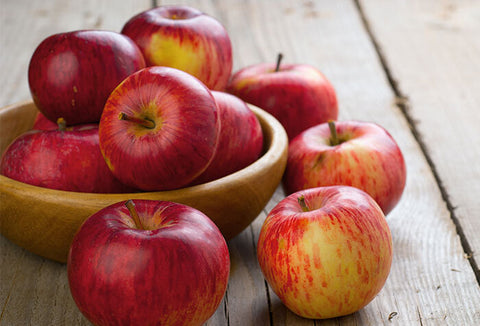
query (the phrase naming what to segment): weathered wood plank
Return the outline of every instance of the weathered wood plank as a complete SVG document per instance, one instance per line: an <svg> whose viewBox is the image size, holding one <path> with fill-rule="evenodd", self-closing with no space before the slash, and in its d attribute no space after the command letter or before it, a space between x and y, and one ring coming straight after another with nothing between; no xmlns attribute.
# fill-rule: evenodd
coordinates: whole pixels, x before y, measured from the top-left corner
<svg viewBox="0 0 480 326"><path fill-rule="evenodd" d="M0 68L3 72L0 76L0 107L20 101L30 99L30 94L28 89L27 74L29 59L37 45L46 37L52 34L71 30L93 28L105 29L119 31L126 20L136 13L149 7L152 1L123 1L120 7L116 1L49 1L35 2L23 0L14 1L2 0L0 5L1 9L0 46L1 55ZM69 291L65 265L48 261L26 252L0 235L0 325L90 325L74 304Z"/></svg>
<svg viewBox="0 0 480 326"><path fill-rule="evenodd" d="M285 53L285 61L309 63L318 67L329 77L337 89L340 105L340 118L374 121L388 129L399 143L405 155L409 175L404 196L400 204L387 218L393 233L395 256L390 277L384 289L373 302L360 312L336 321L326 321L322 323L363 324L378 324L390 322L401 324L423 323L432 324L447 321L452 324L470 324L478 319L478 303L480 292L473 273L463 253L458 236L433 175L416 140L410 132L408 123L395 103L395 97L373 45L366 32L354 2L350 1L306 1L294 4L286 1L237 2L232 0L231 4L221 3L229 9L216 14L230 31L239 31L232 34L236 67L268 60L272 61L278 51ZM275 295L271 293L273 324L279 325L312 324L291 314L275 301ZM256 235L260 224L258 219L252 226ZM467 304L464 298L469 298Z"/></svg>
<svg viewBox="0 0 480 326"><path fill-rule="evenodd" d="M480 261L480 203L477 198L480 193L480 167L477 163L480 159L480 114L478 110L480 106L480 83L477 78L480 73L480 3L474 0L454 1L441 1L427 0L418 2L362 0L361 4L389 67L400 92L408 98L408 113L415 123L416 127L443 185L450 208L466 238L475 261L478 268ZM388 24L384 23L385 15L389 17Z"/></svg>

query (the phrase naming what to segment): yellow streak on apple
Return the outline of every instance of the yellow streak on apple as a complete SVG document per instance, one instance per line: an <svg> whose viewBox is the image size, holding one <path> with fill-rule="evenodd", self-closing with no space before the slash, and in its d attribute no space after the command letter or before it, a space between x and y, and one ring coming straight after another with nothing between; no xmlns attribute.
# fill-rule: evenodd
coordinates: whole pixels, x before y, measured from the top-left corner
<svg viewBox="0 0 480 326"><path fill-rule="evenodd" d="M203 48L194 45L194 43L184 42L179 42L179 40L166 38L164 36L157 34L153 34L151 44L147 49L147 51L156 65L165 65L185 71L197 77L198 77L201 71L201 65L204 63L205 53Z"/></svg>
<svg viewBox="0 0 480 326"><path fill-rule="evenodd" d="M388 270L382 270L378 261L366 257L388 257L389 249L381 239L370 239L359 230L353 223L348 225L355 236L355 241L340 229L338 225L325 221L306 230L300 242L290 248L288 255L290 273L294 273L292 279L299 282L289 289L281 290L286 306L298 314L312 318L328 318L345 314L346 310L352 309L348 313L352 313L366 305L377 292L370 289L377 289L376 285L379 277L387 279ZM303 311L295 311L291 306L304 307ZM373 246L376 254L369 254ZM285 247L281 245L282 239L279 239L279 247ZM296 302L295 306L290 304Z"/></svg>

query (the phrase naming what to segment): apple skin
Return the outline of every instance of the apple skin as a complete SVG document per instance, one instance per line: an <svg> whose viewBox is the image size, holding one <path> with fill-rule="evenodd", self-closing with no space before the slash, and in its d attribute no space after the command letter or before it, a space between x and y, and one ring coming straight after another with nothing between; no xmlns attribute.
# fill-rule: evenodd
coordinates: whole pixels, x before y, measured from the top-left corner
<svg viewBox="0 0 480 326"><path fill-rule="evenodd" d="M237 171L256 161L261 156L263 148L263 132L259 121L253 112L244 101L233 95L224 92L216 91L211 92L217 104L221 125L218 146L212 161L207 168L194 182L194 184L203 183L217 179Z"/></svg>
<svg viewBox="0 0 480 326"><path fill-rule="evenodd" d="M114 177L105 162L99 148L98 125L89 124L69 127L65 130L31 130L17 137L9 146L3 154L0 166L1 174L12 179L32 185L53 189L69 191L95 193L116 193L135 192L134 188L124 185Z"/></svg>
<svg viewBox="0 0 480 326"><path fill-rule="evenodd" d="M132 187L147 191L169 190L183 187L191 182L205 170L213 158L217 147L220 130L220 123L216 103L210 90L196 78L176 68L154 66L145 68L129 76L113 91L106 104L100 122L99 134L101 151L113 174L122 182ZM134 119L143 119L154 124L154 128L148 128L132 120L123 120L119 117L123 112Z"/></svg>
<svg viewBox="0 0 480 326"><path fill-rule="evenodd" d="M290 142L288 155L287 166L283 179L284 188L287 193L291 193L304 189L322 186L339 185L349 185L363 190L375 199L386 215L395 207L401 198L406 182L406 167L402 153L398 145L389 133L382 127L375 123L359 121L337 121L335 124L338 137L342 142L334 147L330 143L331 134L328 123L321 124L310 128L303 132Z"/></svg>
<svg viewBox="0 0 480 326"><path fill-rule="evenodd" d="M195 76L213 90L224 90L231 75L233 63L231 40L224 26L216 19L190 6L171 5L158 7L144 11L133 17L125 24L121 32L135 41L144 55L148 66L168 66L182 70Z"/></svg>
<svg viewBox="0 0 480 326"><path fill-rule="evenodd" d="M123 202L111 205L94 214L84 222L73 239L67 262L67 273L72 296L80 311L95 325L201 325L213 315L220 303L226 291L229 275L230 265L228 248L222 235L213 222L201 212L188 206L171 202L147 200L132 200L143 228L138 225Z"/></svg>
<svg viewBox="0 0 480 326"><path fill-rule="evenodd" d="M390 229L380 208L370 196L357 188L346 186L332 186L306 189L290 195L281 201L271 210L264 223L260 232L257 249L257 255L261 269L267 281L286 307L295 313L305 318L322 319L348 315L366 306L380 291L388 278L392 261L392 241ZM302 196L310 211L304 211L298 200Z"/></svg>
<svg viewBox="0 0 480 326"><path fill-rule="evenodd" d="M40 112L38 112L35 118L34 123L32 127L33 130L54 130L58 129L58 124L48 119Z"/></svg>
<svg viewBox="0 0 480 326"><path fill-rule="evenodd" d="M125 78L132 73L145 67L145 61L141 52L135 43L124 35L110 31L90 30L82 30L51 35L40 43L31 57L28 70L28 81L33 100L37 107L49 120L56 122L59 117L65 119L69 125L89 123L98 123L105 103L112 90Z"/></svg>
<svg viewBox="0 0 480 326"><path fill-rule="evenodd" d="M228 92L237 96L247 102L256 105L273 115L284 127L290 140L304 130L315 125L332 120L336 120L338 116L338 107L336 93L333 86L321 72L313 66L302 64L283 64L279 66L279 71L275 71L276 66L272 63L263 63L247 66L234 73L227 87Z"/></svg>

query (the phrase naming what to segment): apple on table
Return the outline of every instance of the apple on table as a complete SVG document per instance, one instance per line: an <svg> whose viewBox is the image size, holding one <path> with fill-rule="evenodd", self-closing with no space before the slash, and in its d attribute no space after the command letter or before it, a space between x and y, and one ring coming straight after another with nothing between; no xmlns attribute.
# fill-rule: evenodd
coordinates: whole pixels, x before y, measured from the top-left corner
<svg viewBox="0 0 480 326"><path fill-rule="evenodd" d="M145 61L139 48L131 39L122 34L110 31L96 30L82 30L55 34L48 37L38 45L31 58L28 69L28 82L33 100L39 110L50 120L54 122L61 117L70 125L89 123L98 123L107 98L113 90L121 81L132 73L145 67Z"/></svg>
<svg viewBox="0 0 480 326"><path fill-rule="evenodd" d="M59 124L56 130L32 130L22 134L11 143L3 154L0 165L0 174L15 180L36 186L59 190L94 193L118 193L133 192L137 189L123 184L112 174L104 160L100 150L99 143L98 124L78 125L66 128L64 120L59 119Z"/></svg>
<svg viewBox="0 0 480 326"><path fill-rule="evenodd" d="M201 326L211 317L219 305L226 291L230 268L229 254L226 242L216 225L205 215L192 207L172 202L134 199L114 204L99 211L87 219L76 233L70 248L67 264L67 272L71 294L80 311L95 325L124 325Z"/></svg>
<svg viewBox="0 0 480 326"><path fill-rule="evenodd" d="M349 185L363 190L375 199L386 216L398 204L404 190L406 182L406 167L403 155L397 143L386 129L376 123L350 120L352 121L331 121L307 129L290 142L286 169L283 179L284 190L289 194L303 189L322 186L339 185Z"/></svg>
<svg viewBox="0 0 480 326"><path fill-rule="evenodd" d="M282 57L281 53L276 63L263 63L251 65L243 68L234 73L227 87L228 92L237 96L247 102L257 106L273 115L284 127L290 140L305 129L332 119L336 120L338 116L338 107L335 89L328 79L316 68L310 65L302 64L281 64Z"/></svg>
<svg viewBox="0 0 480 326"><path fill-rule="evenodd" d="M367 305L382 289L388 277L392 261L392 239L390 230L382 211L376 202L364 191L350 186L332 186L306 189L289 195L277 204L269 213L260 231L257 248L257 256L262 272L270 286L287 308L302 317L316 319L332 318L351 314Z"/></svg>
<svg viewBox="0 0 480 326"><path fill-rule="evenodd" d="M206 169L212 160L217 147L220 130L220 122L215 100L210 90L199 80L186 72L170 67L150 66L130 75L112 92L105 105L99 124L100 148L107 164L115 176L126 185L146 191L156 191L176 189L188 185Z"/></svg>
<svg viewBox="0 0 480 326"><path fill-rule="evenodd" d="M128 20L122 29L121 33L130 37L139 47L144 55L147 65L167 66L179 69L191 74L201 80L208 87L213 90L224 90L227 84L231 74L233 63L231 40L225 27L215 18L202 12L195 8L184 5L164 5L140 13Z"/></svg>

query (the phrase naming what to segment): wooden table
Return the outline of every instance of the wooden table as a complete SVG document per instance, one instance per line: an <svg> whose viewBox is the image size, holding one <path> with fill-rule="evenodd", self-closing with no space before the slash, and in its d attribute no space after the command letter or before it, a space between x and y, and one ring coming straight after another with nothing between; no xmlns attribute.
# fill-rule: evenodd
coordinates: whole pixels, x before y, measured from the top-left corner
<svg viewBox="0 0 480 326"><path fill-rule="evenodd" d="M480 16L480 2L473 0L452 1L352 0L287 1L193 0L182 1L214 16L222 22L230 33L234 49L234 70L249 64L275 60L278 51L284 52L285 61L311 64L322 70L335 86L339 100L341 120L354 119L377 122L386 128L398 142L405 156L408 172L407 185L400 204L387 217L393 235L394 257L390 275L384 288L368 306L354 314L342 318L320 321L302 319L287 310L266 284L257 263L255 249L259 231L266 214L285 195L279 189L260 215L249 228L229 242L231 257L231 276L226 296L208 325L480 325L480 163ZM50 34L71 30L93 28L118 31L132 15L158 4L150 0L88 0L80 1L48 0L42 1L0 0L1 22L0 107L28 99L27 69L30 57L37 45ZM69 293L65 265L52 262L29 253L0 236L0 325L90 325L76 307Z"/></svg>

